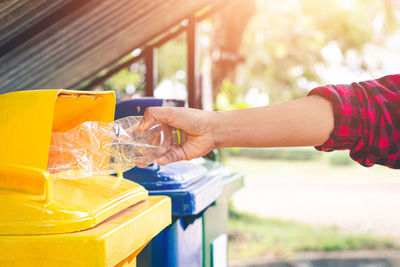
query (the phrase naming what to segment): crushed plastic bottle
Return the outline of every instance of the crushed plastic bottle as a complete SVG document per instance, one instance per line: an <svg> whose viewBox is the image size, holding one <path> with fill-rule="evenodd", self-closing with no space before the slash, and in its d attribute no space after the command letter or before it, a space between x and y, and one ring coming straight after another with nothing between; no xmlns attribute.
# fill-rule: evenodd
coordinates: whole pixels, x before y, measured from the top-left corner
<svg viewBox="0 0 400 267"><path fill-rule="evenodd" d="M55 176L62 178L79 178L98 175L106 175L129 170L137 165L144 166L151 164L158 158L167 152L171 146L179 145L184 142L185 136L184 132L164 124L156 124L145 131L140 130L138 126L142 118L141 116L129 116L110 123L94 121L87 121L66 132L61 133L57 132L52 132L48 164L48 171Z"/></svg>

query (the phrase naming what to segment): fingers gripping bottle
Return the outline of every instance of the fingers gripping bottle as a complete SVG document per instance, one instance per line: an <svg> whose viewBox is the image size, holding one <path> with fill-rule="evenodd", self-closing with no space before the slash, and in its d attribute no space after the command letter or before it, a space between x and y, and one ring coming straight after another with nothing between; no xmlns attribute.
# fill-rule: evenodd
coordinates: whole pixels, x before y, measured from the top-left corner
<svg viewBox="0 0 400 267"><path fill-rule="evenodd" d="M87 121L64 133L53 132L51 138L51 142L49 154L48 171L54 175L63 178L78 178L99 175L104 175L127 171L138 164L144 166L152 163L167 152L173 146L178 146L185 141L185 133L177 129L164 124L159 123L144 131L139 129L139 123L143 117L139 116L129 116L110 123L94 121Z"/></svg>

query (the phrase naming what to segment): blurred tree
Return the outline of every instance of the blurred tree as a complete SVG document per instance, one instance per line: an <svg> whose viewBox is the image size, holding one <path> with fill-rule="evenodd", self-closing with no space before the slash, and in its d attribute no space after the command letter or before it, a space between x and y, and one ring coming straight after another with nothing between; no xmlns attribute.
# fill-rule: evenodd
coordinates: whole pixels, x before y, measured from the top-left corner
<svg viewBox="0 0 400 267"><path fill-rule="evenodd" d="M211 69L212 77L213 99L215 99L222 83L224 79L234 80L236 65L245 59L239 53L243 38L243 34L249 20L255 14L255 5L253 0L248 1L237 1L225 8L221 11L216 13L213 17L213 31L211 34L211 52L212 64Z"/></svg>
<svg viewBox="0 0 400 267"><path fill-rule="evenodd" d="M160 83L162 80L174 77L179 70L182 70L186 72L187 64L187 59L186 38L184 33L178 37L168 42L158 49L158 79ZM186 75L181 81L181 82L186 84Z"/></svg>
<svg viewBox="0 0 400 267"><path fill-rule="evenodd" d="M318 67L328 65L327 58L346 65L343 58L349 50L357 58L361 58L362 48L369 43L381 44L388 34L395 29L397 24L398 10L394 9L392 1L370 0L343 0L339 1L327 0L282 0L278 1L256 0L257 8L257 13L251 21L245 33L241 53L247 60L238 67L235 83L245 91L253 86L269 94L271 102L283 101L305 95L308 90L324 81L318 71ZM367 69L366 64L360 59L359 69Z"/></svg>
<svg viewBox="0 0 400 267"><path fill-rule="evenodd" d="M250 105L246 103L241 89L235 85L228 79L224 79L221 85L215 101L215 109L218 110L229 110L245 108L249 108L251 106Z"/></svg>
<svg viewBox="0 0 400 267"><path fill-rule="evenodd" d="M104 89L109 90L114 90L118 92L125 92L128 94L132 94L138 90L143 90L142 78L139 72L133 72L128 69L123 69L106 81L104 85ZM130 92L127 88L129 85L135 87L135 89ZM128 92L125 91L128 90Z"/></svg>

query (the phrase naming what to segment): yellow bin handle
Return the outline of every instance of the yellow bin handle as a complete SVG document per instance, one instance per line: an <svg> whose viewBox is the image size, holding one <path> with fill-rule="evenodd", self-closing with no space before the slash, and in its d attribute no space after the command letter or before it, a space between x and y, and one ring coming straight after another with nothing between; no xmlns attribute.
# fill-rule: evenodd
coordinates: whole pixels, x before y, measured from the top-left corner
<svg viewBox="0 0 400 267"><path fill-rule="evenodd" d="M30 200L38 201L48 203L52 201L53 197L53 193L51 179L51 175L46 171L41 169L30 167L0 162L0 189L2 193L8 194L25 199Z"/></svg>

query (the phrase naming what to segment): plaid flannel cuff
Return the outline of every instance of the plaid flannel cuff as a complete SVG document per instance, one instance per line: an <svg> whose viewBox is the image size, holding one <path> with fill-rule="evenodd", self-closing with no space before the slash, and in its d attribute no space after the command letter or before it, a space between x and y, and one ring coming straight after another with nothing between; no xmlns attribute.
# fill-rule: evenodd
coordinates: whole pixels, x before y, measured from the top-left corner
<svg viewBox="0 0 400 267"><path fill-rule="evenodd" d="M352 149L358 146L362 145L362 139L360 135L361 129L360 119L359 102L357 101L354 89L349 85L329 85L327 86L318 87L310 91L308 95L319 95L329 100L333 104L334 114L334 128L328 140L324 144L314 147L318 150L323 151L341 150L348 149Z"/></svg>

